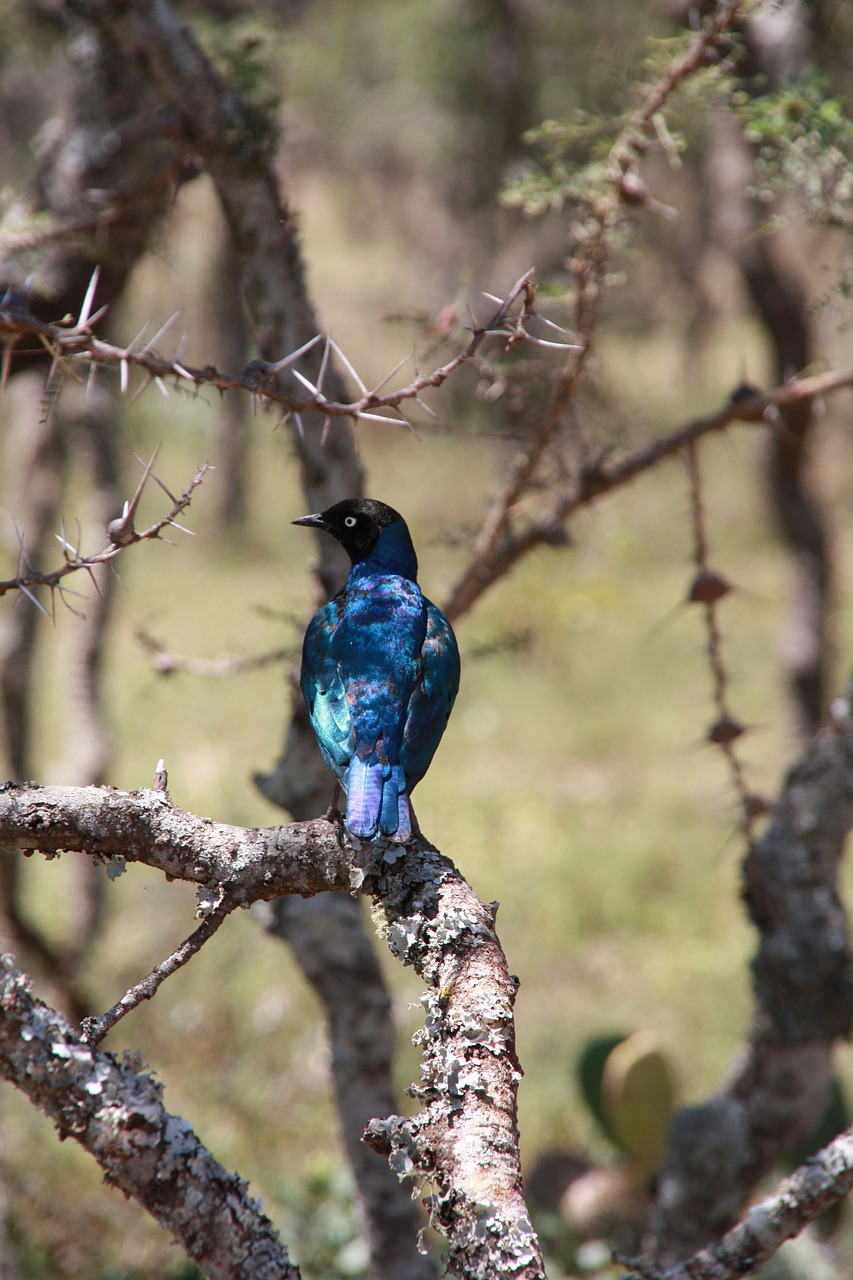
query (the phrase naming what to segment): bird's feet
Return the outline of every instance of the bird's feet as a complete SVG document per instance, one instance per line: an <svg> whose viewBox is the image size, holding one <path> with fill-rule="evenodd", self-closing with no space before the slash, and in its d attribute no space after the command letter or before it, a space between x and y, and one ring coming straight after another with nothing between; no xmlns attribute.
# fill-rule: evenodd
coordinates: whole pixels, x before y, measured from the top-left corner
<svg viewBox="0 0 853 1280"><path fill-rule="evenodd" d="M341 794L341 789L339 785L336 785L329 805L324 815L325 819L334 825L336 831L339 846L343 848L345 836L345 815L338 809L338 804Z"/></svg>

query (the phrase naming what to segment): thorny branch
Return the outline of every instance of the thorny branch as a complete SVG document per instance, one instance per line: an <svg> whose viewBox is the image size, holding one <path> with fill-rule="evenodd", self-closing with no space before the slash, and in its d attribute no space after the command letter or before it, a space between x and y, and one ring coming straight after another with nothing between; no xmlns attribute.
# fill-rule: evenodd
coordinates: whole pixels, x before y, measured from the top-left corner
<svg viewBox="0 0 853 1280"><path fill-rule="evenodd" d="M647 195L638 173L639 162L660 134L660 111L682 83L717 58L720 45L744 0L719 0L713 17L694 38L686 54L666 69L616 138L604 163L609 175L603 193L590 198L575 226L576 239L569 264L574 286L574 341L572 353L562 371L555 377L548 403L487 515L476 541L473 561L451 595L450 616L458 616L489 585L535 544L561 545L566 540L563 526L568 510L559 499L520 534L513 533L514 514L532 486L543 457L564 424L582 379L598 321L600 300L610 257L610 240L625 207L640 204L659 208Z"/></svg>
<svg viewBox="0 0 853 1280"><path fill-rule="evenodd" d="M177 518L190 504L194 492L203 481L210 468L209 463L200 466L187 488L177 497L170 493L162 481L156 480L172 500L172 506L169 512L142 531L137 531L134 526L134 515L147 480L152 474L153 456L132 499L125 503L122 515L110 523L107 532L109 543L102 551L88 556L82 554L79 548L68 541L63 532L56 536L62 547L64 563L52 571L38 571L30 563L23 540L20 544L18 574L13 578L0 581L0 597L11 591L19 590L43 612L47 611L34 593L34 588L47 587L51 594L51 612L54 607L54 592L59 591L61 600L69 607L62 580L71 574L83 570L88 571L93 582L91 571L96 565L110 563L128 546L134 543L157 539L168 526L189 532L177 523Z"/></svg>
<svg viewBox="0 0 853 1280"><path fill-rule="evenodd" d="M167 394L166 380L176 385L245 391L257 398L281 405L288 417L316 411L329 419L342 417L407 426L405 417L394 419L372 411L379 409L399 410L410 400L425 406L420 396L426 391L440 387L460 366L472 360L488 337L503 337L509 344L546 341L528 332L528 326L539 318L535 310L531 269L518 280L493 316L484 325L474 325L470 342L450 360L427 374L418 371L416 355L409 356L415 367L415 379L399 389L385 390L397 369L369 390L334 339L318 334L295 351L272 363L254 359L240 375L223 373L210 364L200 368L181 363L179 352L169 359L159 355L155 348L169 322L147 341L144 332L124 348L97 337L92 327L104 312L89 317L85 312L75 323L66 325L41 321L27 311L25 298L9 293L0 303L0 340L6 352L4 367L8 367L10 354L25 337L35 337L51 355L56 369L76 373L80 368L104 366L119 370L122 391L127 391L129 367L139 368ZM314 384L295 367L299 359L322 342L341 359L360 388L361 395L350 403L325 397L321 378ZM275 377L288 368L309 393L300 397L280 385Z"/></svg>
<svg viewBox="0 0 853 1280"><path fill-rule="evenodd" d="M537 545L561 545L566 542L565 524L569 517L604 494L619 488L658 465L662 460L679 455L702 437L723 430L739 421L774 426L776 419L776 410L801 401L826 396L840 389L853 387L853 370L831 371L789 381L769 392L736 391L725 406L714 414L694 419L609 466L600 461L582 469L573 485L556 494L551 505L516 531L507 529L502 540L476 554L452 590L444 610L452 620L468 610L484 592Z"/></svg>
<svg viewBox="0 0 853 1280"><path fill-rule="evenodd" d="M688 594L688 602L700 605L704 612L707 640L707 653L712 679L716 719L708 731L708 740L719 748L726 760L741 811L741 830L751 847L754 820L766 809L759 797L752 795L747 787L744 769L735 745L746 729L732 714L728 699L729 680L723 657L722 635L719 623L719 604L731 591L731 584L720 574L710 568L697 440L693 440L687 447L686 454L690 482L691 512L694 536L694 561L696 572Z"/></svg>
<svg viewBox="0 0 853 1280"><path fill-rule="evenodd" d="M550 506L516 530L508 521L534 478L539 461L568 404L566 399L555 418L555 400L547 413L547 422L521 458L475 543L473 558L452 591L444 609L453 620L469 609L482 594L537 545L564 545L566 521L575 511L689 447L706 434L722 430L737 421L775 423L777 410L853 386L853 370L832 370L821 374L790 380L767 394L740 388L718 413L692 421L608 467L599 462L582 469L573 487L555 495ZM441 384L475 355L487 336L502 336L511 345L523 340L538 341L527 332L527 325L537 318L532 272L527 272L515 284L498 310L484 326L476 327L469 345L446 364L393 392L381 392L392 374L370 392L337 346L333 344L365 393L358 401L330 401L312 384L313 397L296 397L276 386L271 377L323 340L320 335L273 365L255 360L240 377L221 374L211 366L192 368L156 355L152 342L119 349L92 336L86 305L83 319L70 329L41 322L16 308L0 307L0 334L6 324L14 324L17 335L50 333L50 347L58 363L79 358L119 366L126 389L128 364L145 368L150 380L162 382L167 377L222 389L240 389L283 405L288 413L319 412L330 418L341 416L406 424L368 412L368 408L399 408L410 399L423 405L422 391ZM61 537L66 563L51 573L37 573L27 564L24 547L20 556L27 571L0 583L0 593L44 585L53 590L68 573L112 560L128 543L154 538L183 511L209 468L204 465L169 514L141 533L116 521L110 531L111 545L95 556L84 557ZM139 492L124 517L132 516Z"/></svg>

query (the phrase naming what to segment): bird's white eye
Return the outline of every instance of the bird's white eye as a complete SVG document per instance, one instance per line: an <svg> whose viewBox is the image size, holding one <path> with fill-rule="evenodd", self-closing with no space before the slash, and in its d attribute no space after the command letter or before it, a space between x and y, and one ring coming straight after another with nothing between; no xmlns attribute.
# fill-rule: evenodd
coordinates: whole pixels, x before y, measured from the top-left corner
<svg viewBox="0 0 853 1280"><path fill-rule="evenodd" d="M344 523L347 528L353 528L357 523L357 518L353 516L349 516L345 518Z"/></svg>

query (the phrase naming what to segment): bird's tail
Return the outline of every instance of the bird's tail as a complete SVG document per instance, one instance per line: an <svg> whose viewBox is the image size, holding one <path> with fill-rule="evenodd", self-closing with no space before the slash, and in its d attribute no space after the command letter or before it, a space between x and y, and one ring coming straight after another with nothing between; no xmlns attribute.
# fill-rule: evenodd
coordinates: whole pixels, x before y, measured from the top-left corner
<svg viewBox="0 0 853 1280"><path fill-rule="evenodd" d="M356 754L351 760L347 782L347 829L358 838L369 839L379 834L399 842L406 842L412 835L411 818L404 772L400 765L391 765L378 759L364 760Z"/></svg>

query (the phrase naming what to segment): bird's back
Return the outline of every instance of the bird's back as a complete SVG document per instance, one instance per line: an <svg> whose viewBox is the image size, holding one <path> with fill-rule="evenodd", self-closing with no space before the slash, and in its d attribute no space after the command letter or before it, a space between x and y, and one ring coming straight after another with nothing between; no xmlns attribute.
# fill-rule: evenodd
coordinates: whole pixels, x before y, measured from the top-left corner
<svg viewBox="0 0 853 1280"><path fill-rule="evenodd" d="M306 634L303 653L302 686L309 713L323 755L347 790L347 829L365 839L379 833L404 841L412 834L408 794L426 772L443 733L459 684L459 655L451 627L440 611L423 597L416 583L397 574L361 574L316 614Z"/></svg>

